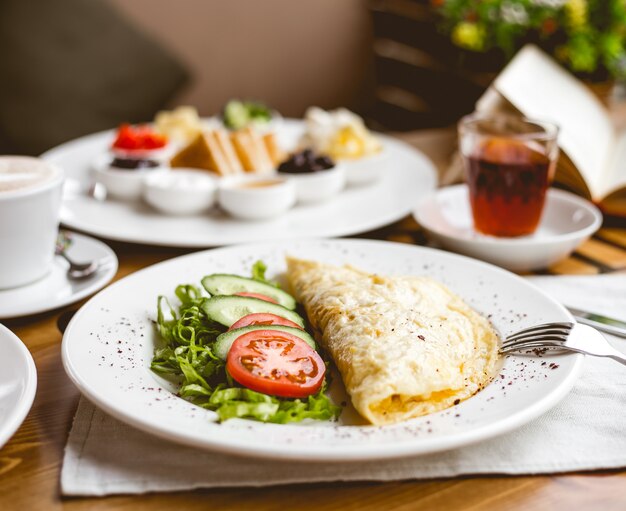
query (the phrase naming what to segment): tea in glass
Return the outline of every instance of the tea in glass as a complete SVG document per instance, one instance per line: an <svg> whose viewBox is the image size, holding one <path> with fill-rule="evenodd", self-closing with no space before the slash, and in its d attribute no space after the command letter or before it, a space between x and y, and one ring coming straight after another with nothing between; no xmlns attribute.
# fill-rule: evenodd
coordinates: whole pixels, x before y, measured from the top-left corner
<svg viewBox="0 0 626 511"><path fill-rule="evenodd" d="M474 116L463 118L459 127L461 151L465 168L475 229L480 233L504 237L514 237L532 234L539 224L545 201L546 193L552 177L558 152L556 138L558 130L555 126L548 123L504 116Z"/></svg>

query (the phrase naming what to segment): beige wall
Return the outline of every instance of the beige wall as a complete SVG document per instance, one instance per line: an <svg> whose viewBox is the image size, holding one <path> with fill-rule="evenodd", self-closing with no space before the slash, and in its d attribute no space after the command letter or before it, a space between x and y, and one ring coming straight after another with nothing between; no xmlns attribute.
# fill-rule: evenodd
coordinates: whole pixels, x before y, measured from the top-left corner
<svg viewBox="0 0 626 511"><path fill-rule="evenodd" d="M185 63L194 76L194 81L175 102L182 104L193 104L205 115L214 114L230 97L245 97L263 99L287 116L299 116L308 105L316 104L326 108L341 105L353 106L366 95L371 47L371 29L366 0L109 0L149 33L162 42Z"/></svg>

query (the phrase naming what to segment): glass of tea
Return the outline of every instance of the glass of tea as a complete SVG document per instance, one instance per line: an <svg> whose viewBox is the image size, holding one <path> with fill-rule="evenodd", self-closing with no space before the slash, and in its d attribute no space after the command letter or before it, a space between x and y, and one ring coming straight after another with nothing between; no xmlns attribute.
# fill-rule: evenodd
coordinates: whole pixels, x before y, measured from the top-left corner
<svg viewBox="0 0 626 511"><path fill-rule="evenodd" d="M461 119L459 126L459 144L467 180L475 229L480 233L501 237L516 237L532 234L539 224L546 197L546 192L553 176L558 155L558 127L552 123L501 114L472 114Z"/></svg>

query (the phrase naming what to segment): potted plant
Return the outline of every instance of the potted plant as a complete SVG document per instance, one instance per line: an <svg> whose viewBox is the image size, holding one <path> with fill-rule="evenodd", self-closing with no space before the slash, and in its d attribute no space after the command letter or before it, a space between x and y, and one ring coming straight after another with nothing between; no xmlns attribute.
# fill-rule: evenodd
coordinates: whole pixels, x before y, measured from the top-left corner
<svg viewBox="0 0 626 511"><path fill-rule="evenodd" d="M622 0L431 0L441 19L441 29L448 34L454 44L470 53L484 53L497 54L506 60L514 55L519 48L528 43L537 44L592 87L601 96L607 93L615 80L626 77L626 2Z"/></svg>

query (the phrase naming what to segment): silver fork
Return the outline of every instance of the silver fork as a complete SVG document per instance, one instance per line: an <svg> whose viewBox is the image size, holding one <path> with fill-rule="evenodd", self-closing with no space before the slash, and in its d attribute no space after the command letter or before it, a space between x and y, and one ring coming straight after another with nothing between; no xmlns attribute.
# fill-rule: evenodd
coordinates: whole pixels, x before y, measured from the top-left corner
<svg viewBox="0 0 626 511"><path fill-rule="evenodd" d="M570 322L556 322L537 325L520 331L508 336L502 344L500 352L504 354L516 351L537 351L558 349L602 357L607 357L626 365L626 356L611 346L601 333L589 326Z"/></svg>

